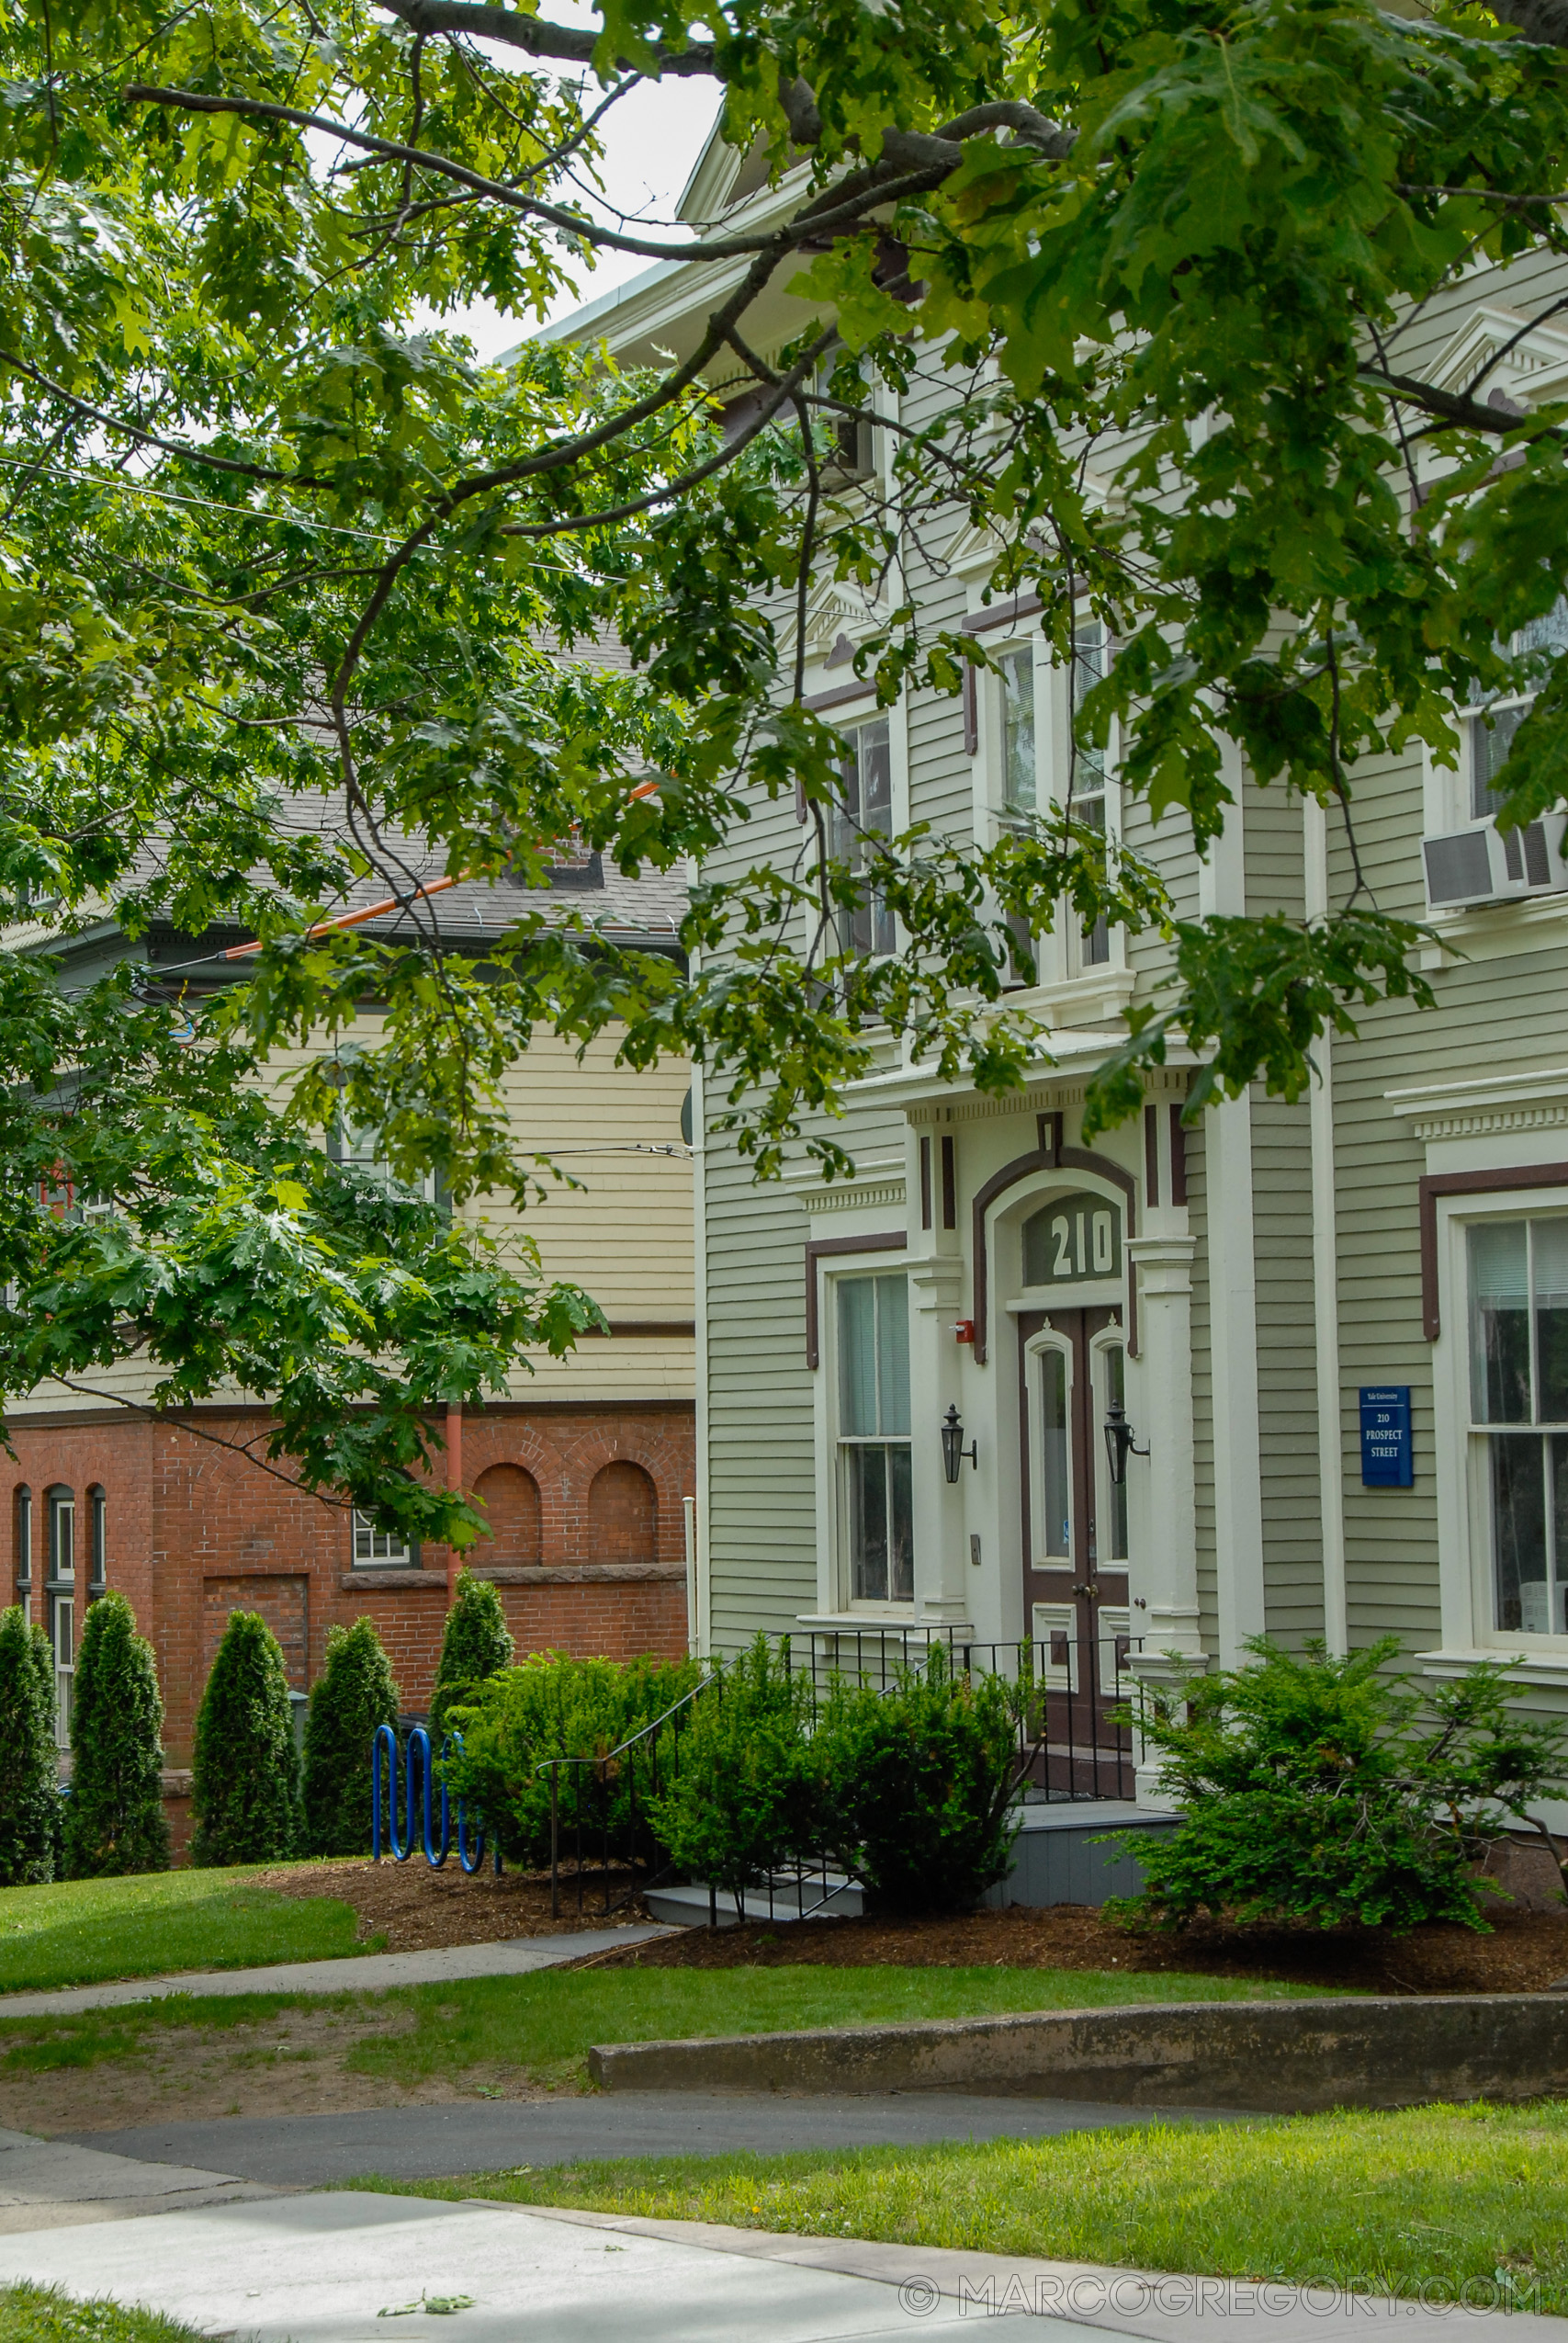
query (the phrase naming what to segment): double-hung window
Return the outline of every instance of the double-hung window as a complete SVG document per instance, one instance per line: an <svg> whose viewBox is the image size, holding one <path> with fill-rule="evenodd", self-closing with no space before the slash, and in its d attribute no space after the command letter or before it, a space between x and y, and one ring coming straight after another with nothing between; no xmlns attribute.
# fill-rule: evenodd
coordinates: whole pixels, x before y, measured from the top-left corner
<svg viewBox="0 0 1568 2343"><path fill-rule="evenodd" d="M381 1152L380 1134L342 1124L328 1136L328 1153L335 1160L352 1167L388 1194L395 1196L418 1195L430 1202L436 1196L436 1178L434 1172L426 1172L413 1183L401 1181L392 1171Z"/></svg>
<svg viewBox="0 0 1568 2343"><path fill-rule="evenodd" d="M1475 1505L1489 1541L1493 1626L1497 1633L1568 1636L1568 1215L1473 1224L1468 1231L1471 1405Z"/></svg>
<svg viewBox="0 0 1568 2343"><path fill-rule="evenodd" d="M1071 741L1069 771L1070 787L1063 794L1076 821L1103 834L1107 832L1107 763L1104 750L1084 746L1077 738L1080 713L1084 700L1108 672L1108 648L1103 628L1096 621L1075 627L1070 673L1069 702ZM1111 956L1109 925L1103 915L1090 926L1079 928L1078 956L1084 968L1107 964Z"/></svg>
<svg viewBox="0 0 1568 2343"><path fill-rule="evenodd" d="M73 1490L58 1485L47 1491L47 1551L49 1631L54 1664L56 1741L61 1749L69 1748L75 1661L76 1622L75 1568L75 1503Z"/></svg>
<svg viewBox="0 0 1568 2343"><path fill-rule="evenodd" d="M837 1438L840 1506L851 1599L857 1602L908 1602L914 1595L907 1277L901 1273L840 1277L837 1282Z"/></svg>
<svg viewBox="0 0 1568 2343"><path fill-rule="evenodd" d="M891 745L888 719L883 717L849 729L850 753L842 764L840 801L831 809L828 827L829 850L833 860L862 878L874 858L874 839L890 840L893 833ZM847 955L877 957L889 956L896 947L895 920L891 909L874 887L868 887L856 905L841 909L838 918L840 950Z"/></svg>
<svg viewBox="0 0 1568 2343"><path fill-rule="evenodd" d="M1039 771L1040 731L1034 644L1029 642L1004 649L996 655L998 677L996 688L999 725L1000 791L999 815L1003 823L1028 824L1038 815L1042 802ZM1034 982L1040 974L1039 945L1026 915L1010 912L1006 922L1014 939L1010 989Z"/></svg>
<svg viewBox="0 0 1568 2343"><path fill-rule="evenodd" d="M1506 800L1498 783L1520 727L1531 709L1538 676L1527 679L1524 687L1464 711L1461 719L1459 781L1433 773L1428 781L1427 830L1423 844L1428 901L1434 911L1459 911L1470 905L1568 890L1568 863L1561 812L1499 832L1495 821ZM1568 651L1568 601L1566 597L1515 635L1507 648L1516 659L1531 658L1539 670Z"/></svg>
<svg viewBox="0 0 1568 2343"><path fill-rule="evenodd" d="M1533 703L1534 694L1528 691L1516 696L1502 698L1476 710L1469 719L1469 761L1472 819L1494 818L1505 800L1495 785L1520 726ZM1550 612L1529 623L1514 637L1511 648L1516 657L1529 654L1557 656L1568 650L1568 599L1560 599Z"/></svg>
<svg viewBox="0 0 1568 2343"><path fill-rule="evenodd" d="M999 655L1002 753L1003 809L1008 813L1032 816L1038 810L1037 739L1033 645L1026 644L1008 649Z"/></svg>

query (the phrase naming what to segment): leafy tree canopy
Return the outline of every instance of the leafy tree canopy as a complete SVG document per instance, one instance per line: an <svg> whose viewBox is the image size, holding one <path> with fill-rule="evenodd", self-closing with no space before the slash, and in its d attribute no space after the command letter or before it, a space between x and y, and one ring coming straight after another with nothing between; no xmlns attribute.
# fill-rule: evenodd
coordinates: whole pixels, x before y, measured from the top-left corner
<svg viewBox="0 0 1568 2343"><path fill-rule="evenodd" d="M841 742L802 702L802 639L769 617L824 574L886 585L886 620L856 653L889 700L906 679L953 694L985 651L899 598L908 549L959 519L996 543L996 589L1034 593L1060 654L1086 597L1121 648L1078 719L1085 747L1120 720L1122 785L1207 843L1224 817L1227 736L1258 777L1347 808L1355 761L1423 740L1450 755L1449 708L1526 679L1544 686L1501 775L1509 823L1561 802L1568 672L1506 645L1557 601L1568 565L1563 407L1495 404L1483 371L1457 393L1420 374L1405 323L1472 266L1560 253L1568 138L1562 0L1386 14L1360 0L964 0L604 4L587 30L489 0L55 0L1 12L0 888L48 913L48 931L256 934L248 979L184 1000L123 969L61 985L48 953L0 955L3 1386L92 1373L130 1343L156 1367L158 1406L231 1386L278 1398L278 1454L418 1535L470 1537L477 1519L425 1473L432 1411L494 1387L525 1347L566 1348L593 1309L407 1195L374 1194L317 1144L335 1114L375 1131L400 1175L437 1171L452 1198L530 1185L505 1128L501 1076L539 1029L581 1043L613 1024L626 1063L690 1051L763 1172L869 1064L869 1035L890 1024L943 1070L1002 1091L1040 1060L1030 1022L998 1002L1018 913L1039 933L1060 902L1168 935L1174 976L1090 1098L1091 1127L1136 1103L1139 1068L1178 1029L1211 1059L1195 1095L1303 1089L1313 1036L1385 992L1427 999L1404 925L1357 892L1317 923L1178 919L1153 874L1066 812L976 852L919 832L847 863L826 850ZM442 953L429 905L412 901L397 942L310 927L367 877L410 895L409 839L462 875L532 875L570 837L633 873L713 855L760 799L800 793L821 854L704 877L683 925L691 971L527 909L481 968ZM622 94L639 79L706 79L732 143L773 170L774 199L689 242L606 223L580 192ZM491 298L526 329L584 256L604 248L713 263L713 311L694 345L659 375L532 341L502 370L415 316ZM919 430L878 423L893 452L876 493L844 493L826 458L843 411L942 363L946 405ZM874 884L902 917L911 948L884 964L849 967L832 914ZM752 337L764 289L796 280L821 321L768 360ZM608 639L632 656L614 675L558 655ZM750 383L745 427L721 427L716 383ZM303 1047L283 1089L250 1079L287 1044ZM61 1183L114 1217L61 1214Z"/></svg>

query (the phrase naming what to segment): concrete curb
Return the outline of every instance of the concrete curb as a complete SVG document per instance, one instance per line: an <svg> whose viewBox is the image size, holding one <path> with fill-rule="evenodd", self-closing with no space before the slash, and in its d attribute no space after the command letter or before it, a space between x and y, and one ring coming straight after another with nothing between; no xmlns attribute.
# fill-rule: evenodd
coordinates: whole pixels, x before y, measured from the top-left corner
<svg viewBox="0 0 1568 2343"><path fill-rule="evenodd" d="M1332 2285L1226 2280L949 2247L743 2229L726 2225L474 2199L468 2203L794 2267L862 2278L897 2289L912 2329L945 2298L984 2316L1024 2312L1062 2321L1159 2343L1192 2343L1250 2329L1276 2343L1332 2343L1366 2334L1369 2321L1397 2322L1404 2343L1451 2343L1456 2332L1502 2337L1506 2319L1513 2335L1568 2343L1568 2318L1438 2302L1430 2303L1352 2292Z"/></svg>
<svg viewBox="0 0 1568 2343"><path fill-rule="evenodd" d="M593 2047L589 2054L590 2076L604 2090L775 2090L807 2094L976 2088L1115 2104L1288 2113L1493 2097L1512 2101L1568 2091L1568 2010L1553 1995L1498 1995L1142 2006Z"/></svg>
<svg viewBox="0 0 1568 2343"><path fill-rule="evenodd" d="M398 1953L374 1954L220 1972L194 1972L44 1991L0 1994L0 2027L10 2017L60 2014L132 2004L178 1995L209 1998L254 1993L326 1994L385 1990L393 1987L491 1976L524 1975L671 1933L666 1927L637 1925L550 1936L525 1937Z"/></svg>

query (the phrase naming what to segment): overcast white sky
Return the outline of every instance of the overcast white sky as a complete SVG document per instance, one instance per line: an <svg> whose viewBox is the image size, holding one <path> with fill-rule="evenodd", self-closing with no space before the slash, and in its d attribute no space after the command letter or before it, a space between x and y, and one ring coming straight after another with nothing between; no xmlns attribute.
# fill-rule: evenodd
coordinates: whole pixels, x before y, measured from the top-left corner
<svg viewBox="0 0 1568 2343"><path fill-rule="evenodd" d="M704 76L638 85L610 109L601 130L606 153L603 165L604 200L593 207L606 225L620 227L615 209L663 237L672 231L674 205L697 158L718 108L719 85ZM488 361L523 339L533 325L501 316L491 304L482 304L446 321L468 334L480 358ZM577 269L577 291L557 302L551 316L561 316L654 264L643 256L604 253L593 269ZM545 0L544 11L552 21L584 26L597 22L595 13L578 0ZM506 52L482 44L499 67L506 70ZM590 108L602 93L590 75L585 95Z"/></svg>

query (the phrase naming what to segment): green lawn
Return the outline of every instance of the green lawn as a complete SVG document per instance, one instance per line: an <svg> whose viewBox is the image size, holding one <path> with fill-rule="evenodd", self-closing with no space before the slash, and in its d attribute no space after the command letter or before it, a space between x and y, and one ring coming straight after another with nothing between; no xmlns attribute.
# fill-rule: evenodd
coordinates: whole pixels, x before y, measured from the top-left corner
<svg viewBox="0 0 1568 2343"><path fill-rule="evenodd" d="M1349 2113L1200 2126L1153 2124L1031 2141L786 2155L649 2159L476 2174L442 2181L363 2179L355 2187L454 2199L477 2196L821 2235L840 2235L1247 2279L1331 2282L1361 2290L1444 2299L1472 2281L1487 2299L1542 2312L1568 2313L1568 2102L1515 2108L1438 2106L1395 2113Z"/></svg>
<svg viewBox="0 0 1568 2343"><path fill-rule="evenodd" d="M0 1890L0 1994L203 1969L234 1968L284 1961L321 1959L381 1949L384 1939L355 1944L356 1919L350 1906L329 1896L302 1900L254 1885L254 1870L192 1870Z"/></svg>
<svg viewBox="0 0 1568 2343"><path fill-rule="evenodd" d="M371 1995L182 1997L102 2012L6 2020L0 2008L0 2069L37 2071L140 2056L160 2029L197 2027L214 2031L262 2023L292 2008L340 2015L349 2069L406 2086L480 2066L549 2085L581 2082L588 2048L595 2043L924 2018L944 2018L1140 2001L1301 1997L1308 1988L1207 1977L976 1967L960 1968L828 1967L812 1965L782 1969L582 1971L465 1980ZM403 2030L373 2033L389 2020Z"/></svg>
<svg viewBox="0 0 1568 2343"><path fill-rule="evenodd" d="M407 1990L401 1995L419 2013L412 2032L366 2042L350 2055L354 2069L410 2083L479 2062L513 2064L537 2080L560 2081L580 2073L592 2044L953 2017L1138 2002L1298 1997L1303 1988L1207 1977L1000 1968L828 1967L804 1964L799 1967L717 1971L663 1969L542 1973L524 1979L493 1978Z"/></svg>
<svg viewBox="0 0 1568 2343"><path fill-rule="evenodd" d="M141 2309L127 2309L107 2300L79 2301L56 2290L24 2285L0 2286L0 2335L6 2343L203 2343L195 2331L160 2315Z"/></svg>

